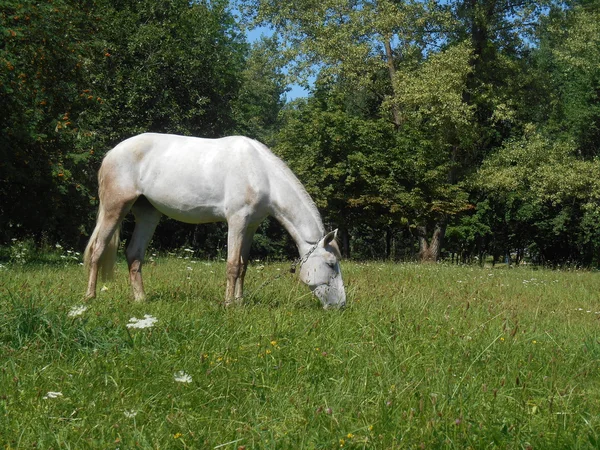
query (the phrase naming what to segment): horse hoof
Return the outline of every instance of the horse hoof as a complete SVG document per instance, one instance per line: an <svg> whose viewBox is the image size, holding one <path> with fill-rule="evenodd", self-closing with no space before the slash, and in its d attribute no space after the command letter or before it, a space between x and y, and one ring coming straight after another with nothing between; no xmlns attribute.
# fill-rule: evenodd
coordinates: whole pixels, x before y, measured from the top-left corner
<svg viewBox="0 0 600 450"><path fill-rule="evenodd" d="M233 300L226 300L221 304L226 308L234 306L242 306L243 304L243 298L237 298Z"/></svg>

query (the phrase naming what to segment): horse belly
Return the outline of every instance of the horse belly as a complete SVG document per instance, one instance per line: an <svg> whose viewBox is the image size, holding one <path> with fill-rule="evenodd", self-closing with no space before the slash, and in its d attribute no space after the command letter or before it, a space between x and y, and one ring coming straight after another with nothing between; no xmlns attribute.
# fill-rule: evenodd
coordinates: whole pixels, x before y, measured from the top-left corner
<svg viewBox="0 0 600 450"><path fill-rule="evenodd" d="M222 186L218 182L209 184L202 181L201 176L189 177L183 172L175 174L163 171L158 171L157 176L140 180L139 190L158 211L167 216L176 220L188 223L207 223L225 220L223 201L224 194Z"/></svg>
<svg viewBox="0 0 600 450"><path fill-rule="evenodd" d="M202 190L191 192L188 187L179 190L176 186L167 191L151 188L143 191L143 193L153 206L163 214L178 221L195 224L216 222L225 220L225 215L222 203L214 194L209 192L204 195Z"/></svg>

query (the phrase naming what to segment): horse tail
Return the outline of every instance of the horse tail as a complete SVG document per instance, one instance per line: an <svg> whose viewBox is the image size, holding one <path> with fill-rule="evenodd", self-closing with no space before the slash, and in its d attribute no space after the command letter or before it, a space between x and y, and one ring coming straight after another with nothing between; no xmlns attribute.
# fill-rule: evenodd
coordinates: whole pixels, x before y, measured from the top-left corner
<svg viewBox="0 0 600 450"><path fill-rule="evenodd" d="M99 259L98 266L103 281L112 280L114 277L114 268L117 258L117 252L120 240L120 227L117 227ZM96 225L84 252L84 265L89 271L91 256L97 244L98 238L103 222L104 210L101 199L98 212Z"/></svg>

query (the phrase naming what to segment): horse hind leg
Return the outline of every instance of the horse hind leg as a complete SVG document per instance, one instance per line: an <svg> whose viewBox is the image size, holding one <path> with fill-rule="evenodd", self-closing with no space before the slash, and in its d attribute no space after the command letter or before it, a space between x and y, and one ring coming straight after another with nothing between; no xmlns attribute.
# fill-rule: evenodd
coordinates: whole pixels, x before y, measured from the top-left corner
<svg viewBox="0 0 600 450"><path fill-rule="evenodd" d="M136 223L132 237L126 251L130 280L135 301L143 301L145 298L142 276L142 266L146 250L162 215L146 198L142 196L135 203L132 208L135 218Z"/></svg>
<svg viewBox="0 0 600 450"><path fill-rule="evenodd" d="M97 222L84 254L84 261L89 270L89 276L87 289L85 298L90 299L96 297L96 287L99 270L102 270L103 279L111 277L114 266L118 244L119 234L118 230L121 222L128 212L133 201L118 201L102 202L101 198Z"/></svg>

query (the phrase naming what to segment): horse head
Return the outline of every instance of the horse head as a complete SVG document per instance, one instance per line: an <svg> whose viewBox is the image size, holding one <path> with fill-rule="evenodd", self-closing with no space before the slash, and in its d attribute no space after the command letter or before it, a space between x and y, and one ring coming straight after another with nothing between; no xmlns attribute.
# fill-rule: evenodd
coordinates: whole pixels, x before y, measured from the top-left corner
<svg viewBox="0 0 600 450"><path fill-rule="evenodd" d="M334 308L341 308L345 306L346 302L346 297L339 260L342 258L335 238L337 234L337 229L324 236L304 257L302 261L299 275L301 280L308 285L312 292L321 302L325 309Z"/></svg>

